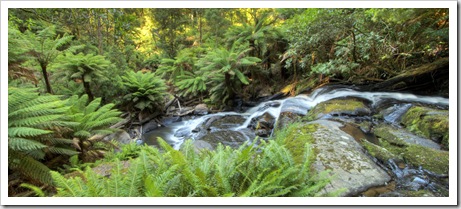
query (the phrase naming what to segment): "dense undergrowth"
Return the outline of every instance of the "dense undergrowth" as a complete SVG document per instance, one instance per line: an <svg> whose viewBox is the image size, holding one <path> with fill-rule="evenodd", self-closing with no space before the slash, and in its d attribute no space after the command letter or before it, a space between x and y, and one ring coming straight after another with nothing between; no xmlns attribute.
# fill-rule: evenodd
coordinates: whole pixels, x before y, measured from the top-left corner
<svg viewBox="0 0 461 209"><path fill-rule="evenodd" d="M70 178L52 170L52 175L56 184L57 192L55 196L92 197L214 197L236 197L317 196L318 192L330 181L326 172L315 174L310 171L312 153L309 144L305 143L305 151L300 162L295 161L292 154L284 145L284 139L276 139L267 141L261 141L259 145L252 145L248 143L236 149L219 145L217 149L212 151L208 150L195 151L191 140L187 140L181 150L175 150L159 138L160 149L150 146L138 146L131 144L127 145L119 152L108 157L99 164L110 164L112 168L108 177L97 173L89 167ZM128 158L128 167L120 160Z"/></svg>

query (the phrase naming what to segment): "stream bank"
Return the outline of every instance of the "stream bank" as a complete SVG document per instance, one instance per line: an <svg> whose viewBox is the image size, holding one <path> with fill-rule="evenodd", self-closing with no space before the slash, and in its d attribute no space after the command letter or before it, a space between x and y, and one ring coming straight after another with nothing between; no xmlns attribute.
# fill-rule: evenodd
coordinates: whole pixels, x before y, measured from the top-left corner
<svg viewBox="0 0 461 209"><path fill-rule="evenodd" d="M145 126L140 142L156 146L156 137L161 137L176 149L180 149L185 139L193 139L197 151L203 149L213 149L220 143L235 148L257 137L267 140L279 131L296 122L305 124L288 136L296 138L293 143L300 143L296 146L303 147L302 134L307 135L315 139L312 145L317 151L316 159L313 168L319 172L327 169L331 170L332 184L325 188L325 192L342 191L339 196L448 196L449 187L448 183L449 177L448 146L449 142L448 127L448 99L440 97L420 96L406 93L384 92L365 92L357 89L330 86L320 88L309 94L263 102L242 112L229 112L193 114L181 117L171 117L163 120L162 125L152 124L148 130ZM317 128L300 134L299 130L315 123Z"/></svg>

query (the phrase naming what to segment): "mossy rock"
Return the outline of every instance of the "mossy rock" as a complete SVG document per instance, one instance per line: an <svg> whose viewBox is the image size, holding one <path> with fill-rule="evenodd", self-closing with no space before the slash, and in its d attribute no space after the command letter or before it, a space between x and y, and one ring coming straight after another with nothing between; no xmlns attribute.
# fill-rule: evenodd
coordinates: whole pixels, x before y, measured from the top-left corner
<svg viewBox="0 0 461 209"><path fill-rule="evenodd" d="M402 124L409 130L414 133L425 137L433 140L442 144L448 151L449 143L449 123L448 110L438 110L430 108L424 107L416 106L411 108L403 115L402 120Z"/></svg>
<svg viewBox="0 0 461 209"><path fill-rule="evenodd" d="M309 111L305 118L309 121L315 120L321 118L326 115L343 115L360 116L369 115L371 112L367 106L364 101L358 98L342 98L340 99L334 99L319 103L313 108Z"/></svg>
<svg viewBox="0 0 461 209"><path fill-rule="evenodd" d="M305 144L307 143L312 144L314 140L312 134L317 130L318 126L317 124L307 124L295 123L286 127L286 129L278 132L277 131L276 135L278 139L282 139L285 146L290 152L294 159L295 163L302 163L304 160ZM313 154L312 157L315 157L315 154Z"/></svg>
<svg viewBox="0 0 461 209"><path fill-rule="evenodd" d="M406 161L414 166L421 166L426 169L438 174L448 174L449 168L449 153L446 151L435 150L430 148L425 147L411 144L405 150L403 156Z"/></svg>
<svg viewBox="0 0 461 209"><path fill-rule="evenodd" d="M425 169L433 172L439 174L448 174L449 168L449 155L448 151L437 150L419 145L413 144L408 144L403 147L395 146L386 141L382 140L380 144L383 148L399 158L402 157L409 164L415 167L421 166ZM386 154L384 157L388 157Z"/></svg>
<svg viewBox="0 0 461 209"><path fill-rule="evenodd" d="M393 135L393 130L388 126L379 126L374 129L374 134L378 137L389 142L389 143L393 145L402 146L406 145L405 141L401 139L394 134Z"/></svg>
<svg viewBox="0 0 461 209"><path fill-rule="evenodd" d="M386 162L391 159L396 160L402 160L402 157L393 153L382 147L369 142L363 139L362 144L369 154L382 162Z"/></svg>

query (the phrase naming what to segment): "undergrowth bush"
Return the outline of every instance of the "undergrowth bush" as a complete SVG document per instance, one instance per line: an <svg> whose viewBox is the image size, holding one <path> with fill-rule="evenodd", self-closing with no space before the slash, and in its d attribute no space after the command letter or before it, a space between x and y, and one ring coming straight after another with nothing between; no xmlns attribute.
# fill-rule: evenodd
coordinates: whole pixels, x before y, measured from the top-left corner
<svg viewBox="0 0 461 209"><path fill-rule="evenodd" d="M284 146L282 140L261 141L258 146L250 146L244 145L237 149L233 149L219 145L216 150L195 152L191 141L186 141L184 148L179 151L175 150L159 138L161 150L147 145L141 146L138 157L129 161L130 166L126 169L118 158L110 158L114 164L110 177L101 176L90 169L82 171L82 175L71 178L67 178L57 172L52 171L52 175L57 187L57 196L90 197L139 197L143 196L150 197L206 197L225 196L236 197L305 196L318 196L318 192L329 182L327 172L312 174L311 169L310 150L307 143L302 163L296 163L290 153ZM127 149L133 149L130 145Z"/></svg>

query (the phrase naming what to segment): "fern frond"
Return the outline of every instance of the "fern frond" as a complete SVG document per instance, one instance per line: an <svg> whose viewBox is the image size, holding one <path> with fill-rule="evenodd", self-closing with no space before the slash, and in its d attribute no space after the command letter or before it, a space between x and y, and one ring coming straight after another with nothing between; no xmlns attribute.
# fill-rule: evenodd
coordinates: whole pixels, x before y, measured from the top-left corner
<svg viewBox="0 0 461 209"><path fill-rule="evenodd" d="M8 147L16 151L27 151L36 150L44 148L48 147L47 146L37 141L24 138L14 137L9 137L8 140Z"/></svg>

